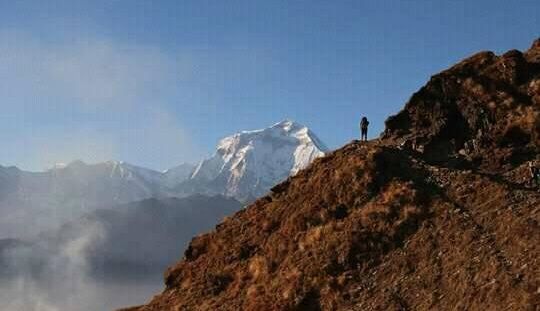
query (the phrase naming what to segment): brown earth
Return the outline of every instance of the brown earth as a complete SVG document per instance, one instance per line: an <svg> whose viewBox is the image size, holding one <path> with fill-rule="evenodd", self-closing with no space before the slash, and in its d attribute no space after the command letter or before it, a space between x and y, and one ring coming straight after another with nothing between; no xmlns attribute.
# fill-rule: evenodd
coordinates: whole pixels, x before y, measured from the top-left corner
<svg viewBox="0 0 540 311"><path fill-rule="evenodd" d="M540 192L526 181L526 160L540 162L540 39L527 52L511 51L499 57L490 52L479 53L436 75L410 99L403 111L387 120L387 128L380 139L367 143L355 141L315 162L308 168L274 188L272 192L218 225L214 231L194 238L181 261L165 273L166 289L146 305L126 310L540 310Z"/></svg>

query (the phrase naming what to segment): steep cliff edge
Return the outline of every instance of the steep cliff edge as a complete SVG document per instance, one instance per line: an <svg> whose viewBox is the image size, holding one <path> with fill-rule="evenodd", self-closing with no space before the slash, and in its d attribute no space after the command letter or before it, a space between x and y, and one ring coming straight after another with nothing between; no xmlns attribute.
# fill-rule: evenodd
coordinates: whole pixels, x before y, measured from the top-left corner
<svg viewBox="0 0 540 311"><path fill-rule="evenodd" d="M272 192L218 225L214 231L194 238L181 261L169 268L165 275L166 289L146 305L125 310L484 310L535 310L540 304L540 192L526 182L526 161L540 162L540 44L538 39L527 52L511 51L501 56L488 52L478 54L435 76L408 102L403 111L388 119L386 132L379 140L367 143L353 142L315 161L306 169L273 188Z"/></svg>

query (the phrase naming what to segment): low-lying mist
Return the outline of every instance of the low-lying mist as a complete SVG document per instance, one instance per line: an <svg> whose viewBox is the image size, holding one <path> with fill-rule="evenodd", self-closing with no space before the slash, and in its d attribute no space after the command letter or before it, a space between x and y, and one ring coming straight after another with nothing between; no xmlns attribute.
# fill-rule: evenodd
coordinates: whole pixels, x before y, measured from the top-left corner
<svg viewBox="0 0 540 311"><path fill-rule="evenodd" d="M60 310L81 311L110 310L132 304L143 303L163 288L162 274L165 268L181 258L184 249L193 236L212 228L225 217L240 209L242 205L234 200L219 196L213 197L194 196L181 199L150 199L95 211L63 225L58 229L45 232L35 239L25 241L14 238L0 240L0 299L4 311L53 311Z"/></svg>

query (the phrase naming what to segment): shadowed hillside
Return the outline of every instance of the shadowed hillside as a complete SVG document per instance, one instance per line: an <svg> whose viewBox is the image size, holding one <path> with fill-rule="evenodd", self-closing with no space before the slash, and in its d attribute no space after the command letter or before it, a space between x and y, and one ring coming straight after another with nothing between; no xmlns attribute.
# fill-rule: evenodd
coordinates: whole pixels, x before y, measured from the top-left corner
<svg viewBox="0 0 540 311"><path fill-rule="evenodd" d="M496 310L535 310L540 303L540 193L525 181L527 174L526 161L533 160L540 166L540 43L538 39L527 52L511 51L499 57L489 52L482 52L433 77L422 89L415 93L402 111L387 120L387 127L381 139L367 143L353 142L315 162L306 169L273 188L271 193L218 225L214 231L194 238L181 261L167 270L165 277L166 289L146 305L125 310Z"/></svg>

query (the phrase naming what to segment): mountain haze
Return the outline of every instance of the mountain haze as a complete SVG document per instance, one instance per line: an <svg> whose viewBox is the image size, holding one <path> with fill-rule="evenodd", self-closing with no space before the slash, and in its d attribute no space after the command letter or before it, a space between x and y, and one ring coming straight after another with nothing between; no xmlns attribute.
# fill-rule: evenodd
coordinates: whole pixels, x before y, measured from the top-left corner
<svg viewBox="0 0 540 311"><path fill-rule="evenodd" d="M79 160L62 167L58 167L42 172L26 172L13 167L9 168L0 168L0 174L2 181L0 185L0 212L2 216L0 220L0 236L9 237L28 236L59 225L84 213L100 207L108 206L140 200L151 197L160 197L173 195L162 183L162 174L151 170L116 161L112 161L95 164L85 164ZM29 228L20 231L20 223L25 223Z"/></svg>
<svg viewBox="0 0 540 311"><path fill-rule="evenodd" d="M53 228L95 209L137 201L149 198L184 197L195 194L222 195L233 197L242 201L252 201L268 191L273 186L290 175L305 167L316 158L321 156L328 150L310 129L295 122L286 120L265 129L238 133L221 140L214 156L202 161L197 165L185 164L160 172L119 161L110 161L94 164L87 164L81 161L75 161L66 165L58 165L44 172L27 172L14 167L0 167L0 238L29 237L49 228ZM21 229L20 223L31 224L30 229Z"/></svg>
<svg viewBox="0 0 540 311"><path fill-rule="evenodd" d="M25 241L14 239L0 239L0 299L3 311L36 310L78 310L82 311L109 310L127 304L135 298L144 303L143 297L162 288L160 272L180 256L192 236L211 229L225 217L241 209L243 205L234 199L221 196L210 196L194 195L184 198L147 199L92 211L61 226L43 233L37 238Z"/></svg>

